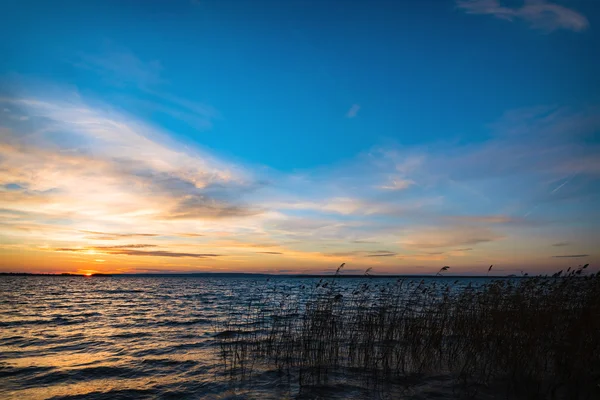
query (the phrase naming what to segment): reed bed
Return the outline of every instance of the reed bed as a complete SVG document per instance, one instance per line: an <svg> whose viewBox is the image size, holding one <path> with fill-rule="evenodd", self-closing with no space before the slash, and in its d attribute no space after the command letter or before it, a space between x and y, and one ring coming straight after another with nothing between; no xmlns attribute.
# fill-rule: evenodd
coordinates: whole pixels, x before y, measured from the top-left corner
<svg viewBox="0 0 600 400"><path fill-rule="evenodd" d="M338 280L341 267L333 278L309 286L283 287L273 284L265 288L262 297L243 309L232 310L230 318L220 323L217 336L223 360L232 377L249 378L258 365L275 369L302 386L321 385L334 376L361 377L380 382L408 382L416 378L443 374L453 377L466 397L476 397L481 389L499 388L506 398L544 398L600 399L600 273L585 275L587 265L564 274L558 273L551 277L525 277L487 281L479 285L463 285L449 278L416 281L408 279L393 281L365 280L352 284Z"/></svg>

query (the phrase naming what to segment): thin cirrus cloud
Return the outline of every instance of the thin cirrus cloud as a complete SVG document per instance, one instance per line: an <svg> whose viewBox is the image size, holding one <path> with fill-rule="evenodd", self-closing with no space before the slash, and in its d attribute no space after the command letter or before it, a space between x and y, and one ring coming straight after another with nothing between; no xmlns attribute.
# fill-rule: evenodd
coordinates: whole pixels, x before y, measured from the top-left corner
<svg viewBox="0 0 600 400"><path fill-rule="evenodd" d="M310 270L324 269L334 259L378 268L388 273L419 263L433 266L454 260L469 265L483 260L472 255L493 247L501 257L504 244L530 240L530 232L543 227L545 232L555 232L541 246L546 249L562 237L580 238L570 232L569 224L586 223L579 214L556 216L557 207L575 201L583 207L598 196L593 184L600 175L597 146L586 141L600 126L596 108L537 107L509 112L489 126L489 140L468 146L436 142L426 147L377 146L346 162L299 173L266 173L263 169L231 163L200 149L185 149L164 138L168 133L129 115L101 105L91 105L78 96L55 98L21 96L1 98L2 105L18 118L3 120L0 148L0 233L8 241L0 250L13 251L17 237L24 249L81 261L101 252L103 269L116 257L132 271L151 259L174 261L168 270L194 268L184 262L196 260L208 268L263 268L267 270L284 266ZM524 218L525 213L537 204L536 211ZM248 251L265 247L265 251Z"/></svg>
<svg viewBox="0 0 600 400"><path fill-rule="evenodd" d="M357 104L353 104L347 112L346 115L347 118L355 118L358 114L361 108L361 106Z"/></svg>
<svg viewBox="0 0 600 400"><path fill-rule="evenodd" d="M166 83L166 81L162 76L163 68L160 61L156 60L143 61L127 49L123 48L118 48L113 45L106 43L105 50L102 55L82 54L79 57L74 63L77 67L90 70L100 75L110 83L118 86L129 85L137 86L141 88L146 88Z"/></svg>
<svg viewBox="0 0 600 400"><path fill-rule="evenodd" d="M96 250L108 250L108 251L124 249L133 248L144 248L157 247L156 245L150 244L128 244L126 245L104 246L96 246L91 249Z"/></svg>
<svg viewBox="0 0 600 400"><path fill-rule="evenodd" d="M211 251L199 253L176 250L168 237L201 238L198 221L204 221L201 225L205 232L216 230L226 231L256 230L256 221L238 221L244 216L256 214L240 203L239 192L247 191L252 184L252 177L240 168L196 151L192 154L161 143L163 134L140 122L119 113L93 108L75 99L71 102L58 103L29 98L3 98L2 102L15 112L20 111L29 117L26 122L13 122L4 126L0 151L0 188L5 187L0 200L0 208L4 210L1 231L10 238L17 238L34 249L50 241L80 245L95 241L114 241L116 246L92 249L113 256L204 259L219 256ZM153 239L171 248L163 250L146 250L150 245L126 245L119 242L136 238ZM83 255L84 251L62 246L56 247L64 251ZM232 217L239 220L228 223L217 222ZM133 231L141 226L145 232Z"/></svg>
<svg viewBox="0 0 600 400"><path fill-rule="evenodd" d="M88 238L92 239L101 240L115 240L125 238L148 237L154 237L159 236L158 234L142 233L112 233L93 231L80 230L79 232L86 234Z"/></svg>
<svg viewBox="0 0 600 400"><path fill-rule="evenodd" d="M590 256L587 254L576 254L574 255L561 255L551 256L554 258L585 258Z"/></svg>
<svg viewBox="0 0 600 400"><path fill-rule="evenodd" d="M392 190L401 190L406 189L415 183L414 182L414 181L407 179L393 179L390 183L380 186L381 189Z"/></svg>
<svg viewBox="0 0 600 400"><path fill-rule="evenodd" d="M10 175L3 178L22 183L28 190L13 193L13 204L18 199L26 210L43 204L67 202L69 197L78 199L78 207L61 209L87 214L97 212L101 207L108 214L115 216L132 214L181 219L197 216L216 218L250 214L240 205L230 204L226 196L251 183L240 172L221 164L208 156L198 155L194 156L167 147L147 137L148 127L133 125L76 104L66 104L56 105L41 101L24 99L15 101L19 106L26 107L33 122L49 120L43 130L24 135L11 132L0 150L5 159L14 168L4 171ZM115 194L108 199L97 196L108 192ZM208 192L214 185L221 185L219 189ZM52 150L53 146L60 148L59 152ZM89 207L84 206L87 198Z"/></svg>
<svg viewBox="0 0 600 400"><path fill-rule="evenodd" d="M404 248L413 250L447 248L468 245L478 245L503 239L504 236L487 227L475 226L454 226L445 228L433 227L421 229L411 233L407 239L401 239L401 244Z"/></svg>
<svg viewBox="0 0 600 400"><path fill-rule="evenodd" d="M135 244L131 245L107 246L100 246L80 248L58 248L52 250L54 251L63 252L89 253L94 254L98 253L114 255L124 255L135 256L156 257L189 258L198 258L219 257L219 254L203 253L197 253L177 252L161 250L152 250L148 251L142 250L136 250L142 248L151 248L156 247L156 245L144 244Z"/></svg>
<svg viewBox="0 0 600 400"><path fill-rule="evenodd" d="M397 253L393 251L385 250L374 250L370 251L356 251L344 252L324 253L323 255L327 257L386 257L393 257L397 255Z"/></svg>
<svg viewBox="0 0 600 400"><path fill-rule="evenodd" d="M470 14L476 14L491 15L497 18L511 21L518 20L522 20L528 23L532 28L546 32L550 32L562 29L569 30L577 32L585 30L589 25L588 19L580 13L564 6L545 0L525 0L523 5L519 7L512 7L504 6L500 0L457 0L457 7Z"/></svg>
<svg viewBox="0 0 600 400"><path fill-rule="evenodd" d="M81 54L73 63L76 67L89 71L98 76L111 86L137 90L144 99L131 95L122 97L126 103L156 114L162 114L200 130L207 130L213 127L214 121L222 117L218 110L208 104L179 97L170 93L166 89L169 83L164 76L164 68L159 60L142 60L127 48L117 46L111 43L106 43L102 54Z"/></svg>
<svg viewBox="0 0 600 400"><path fill-rule="evenodd" d="M122 249L124 250L113 251L109 254L119 255L140 256L160 257L193 258L204 258L219 257L219 254L214 254L208 253L204 254L192 253L179 252L165 251L142 251L131 249Z"/></svg>

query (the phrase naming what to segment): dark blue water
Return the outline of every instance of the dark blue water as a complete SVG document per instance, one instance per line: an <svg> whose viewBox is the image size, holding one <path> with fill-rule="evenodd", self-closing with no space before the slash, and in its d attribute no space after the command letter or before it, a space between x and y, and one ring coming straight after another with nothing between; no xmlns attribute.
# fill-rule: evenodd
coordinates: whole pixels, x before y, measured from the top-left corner
<svg viewBox="0 0 600 400"><path fill-rule="evenodd" d="M453 398L453 381L445 376L431 377L403 388L372 389L351 381L307 389L296 387L275 371L259 368L250 382L233 381L222 366L217 338L222 320L232 315L242 315L249 304L260 300L265 291L282 289L294 292L302 285L314 285L314 279L284 278L183 277L18 277L0 276L0 399L143 398L206 398L210 399L255 398L267 399L312 398ZM342 285L357 285L357 279L340 280Z"/></svg>

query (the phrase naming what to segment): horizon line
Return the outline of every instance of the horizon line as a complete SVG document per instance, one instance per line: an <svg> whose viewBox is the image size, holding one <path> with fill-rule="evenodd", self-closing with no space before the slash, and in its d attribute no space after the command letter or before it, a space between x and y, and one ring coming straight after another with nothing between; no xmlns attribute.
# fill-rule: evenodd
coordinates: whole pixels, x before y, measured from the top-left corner
<svg viewBox="0 0 600 400"><path fill-rule="evenodd" d="M411 277L444 278L515 278L538 277L551 276L547 274L523 275L510 274L506 275L456 275L448 274L444 275L432 274L341 274L330 273L328 274L274 273L244 272L163 272L141 273L94 273L90 274L76 273L40 273L18 272L0 272L0 276L52 276L63 277L68 276L95 277L132 276L185 276L236 275L264 277L282 277L305 278L322 278L327 277L350 278L394 278Z"/></svg>

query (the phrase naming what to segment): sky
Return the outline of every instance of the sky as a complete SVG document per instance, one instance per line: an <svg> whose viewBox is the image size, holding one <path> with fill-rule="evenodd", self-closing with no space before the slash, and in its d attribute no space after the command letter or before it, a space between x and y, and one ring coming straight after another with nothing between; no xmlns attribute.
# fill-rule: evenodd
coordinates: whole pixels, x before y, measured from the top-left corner
<svg viewBox="0 0 600 400"><path fill-rule="evenodd" d="M447 274L485 274L493 263L492 275L550 273L588 263L597 270L600 253L600 2L583 0L262 1L196 0L57 1L3 0L0 9L0 272L154 273L199 272L327 273L345 261L345 273L431 274L448 265Z"/></svg>

